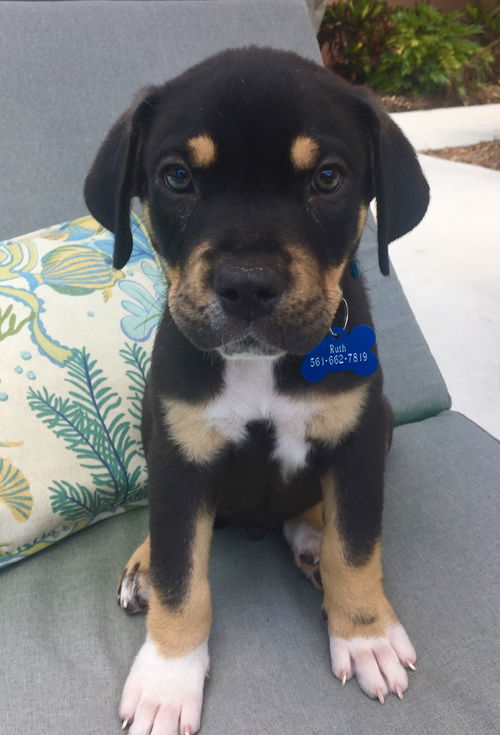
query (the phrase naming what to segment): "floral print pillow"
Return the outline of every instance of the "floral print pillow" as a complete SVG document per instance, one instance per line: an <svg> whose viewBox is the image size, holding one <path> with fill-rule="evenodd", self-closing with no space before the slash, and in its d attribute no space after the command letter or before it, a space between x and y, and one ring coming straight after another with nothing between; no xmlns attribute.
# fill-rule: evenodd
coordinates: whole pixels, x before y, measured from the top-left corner
<svg viewBox="0 0 500 735"><path fill-rule="evenodd" d="M149 367L154 332L163 308L165 289L162 272L141 221L133 215L134 249L130 260L123 270L115 271L112 265L113 236L89 216L0 243L0 566L18 561L91 524L145 503L146 471L140 435L141 402Z"/></svg>

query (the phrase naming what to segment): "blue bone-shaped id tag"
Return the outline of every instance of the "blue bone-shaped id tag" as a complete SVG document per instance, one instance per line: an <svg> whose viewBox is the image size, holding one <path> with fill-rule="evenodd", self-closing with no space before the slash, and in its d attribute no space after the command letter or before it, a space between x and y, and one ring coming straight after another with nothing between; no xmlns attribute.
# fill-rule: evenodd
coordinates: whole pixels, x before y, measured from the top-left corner
<svg viewBox="0 0 500 735"><path fill-rule="evenodd" d="M316 382L324 378L327 373L332 372L351 370L360 376L369 376L377 369L378 361L377 356L369 350L375 345L376 337L374 330L367 325L360 325L353 328L349 335L342 328L333 327L336 336L329 334L311 351L307 354L301 365L301 371L304 378L311 382Z"/></svg>

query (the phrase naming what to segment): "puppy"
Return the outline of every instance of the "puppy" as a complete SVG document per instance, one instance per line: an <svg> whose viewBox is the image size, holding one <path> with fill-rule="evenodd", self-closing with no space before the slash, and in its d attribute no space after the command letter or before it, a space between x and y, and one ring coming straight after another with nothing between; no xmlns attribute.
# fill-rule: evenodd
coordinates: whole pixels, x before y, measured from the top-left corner
<svg viewBox="0 0 500 735"><path fill-rule="evenodd" d="M305 356L331 332L345 327L373 326L363 281L351 267L372 198L377 200L379 264L383 274L389 273L388 244L419 223L428 205L428 187L411 146L398 128L370 97L322 68L291 53L251 48L217 54L160 87L146 88L108 133L86 180L85 195L90 213L115 235L114 267L123 268L131 255L130 207L133 196L140 198L152 242L163 266L168 286L166 307L156 335L150 378L144 400L142 432L149 473L150 534L126 566L119 592L120 604L131 612L148 607L146 640L129 672L119 714L133 735L192 734L199 731L204 681L209 665L208 643L211 621L211 601L207 567L215 519L240 524L258 536L284 523L284 534L302 571L323 589L333 673L343 684L354 675L365 693L381 702L390 691L401 698L408 685L406 667L414 668L416 653L383 590L380 546L384 464L392 428L391 414L383 398L381 370L363 376L350 369L327 373L321 380L307 381L301 369Z"/></svg>

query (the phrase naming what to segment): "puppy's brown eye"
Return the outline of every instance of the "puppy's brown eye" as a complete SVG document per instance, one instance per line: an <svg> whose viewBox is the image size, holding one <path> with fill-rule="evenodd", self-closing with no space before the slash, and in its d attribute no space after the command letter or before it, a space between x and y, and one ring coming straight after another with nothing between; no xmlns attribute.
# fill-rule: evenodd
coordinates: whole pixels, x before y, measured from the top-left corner
<svg viewBox="0 0 500 735"><path fill-rule="evenodd" d="M331 166L324 166L316 172L313 178L312 183L313 188L319 193L331 193L339 189L343 181L343 174L338 168Z"/></svg>
<svg viewBox="0 0 500 735"><path fill-rule="evenodd" d="M186 193L192 189L192 180L190 175L186 168L179 164L171 164L164 169L163 174L163 181L174 193Z"/></svg>

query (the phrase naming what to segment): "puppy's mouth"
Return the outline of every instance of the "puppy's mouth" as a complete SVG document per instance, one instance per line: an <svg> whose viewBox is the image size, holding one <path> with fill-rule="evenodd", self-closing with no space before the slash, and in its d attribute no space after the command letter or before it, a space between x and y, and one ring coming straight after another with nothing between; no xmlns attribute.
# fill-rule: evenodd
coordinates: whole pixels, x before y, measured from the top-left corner
<svg viewBox="0 0 500 735"><path fill-rule="evenodd" d="M331 318L322 309L314 313L309 312L305 313L298 310L289 314L275 314L249 321L226 315L215 301L198 314L178 308L171 308L171 313L177 326L184 335L194 346L203 351L217 351L225 357L237 359L248 357L277 357L284 354L304 355L314 348L326 335L331 324Z"/></svg>
<svg viewBox="0 0 500 735"><path fill-rule="evenodd" d="M223 356L228 358L241 359L248 357L276 357L284 353L284 350L267 343L256 335L252 325L249 325L242 336L224 343L218 348L218 352Z"/></svg>

